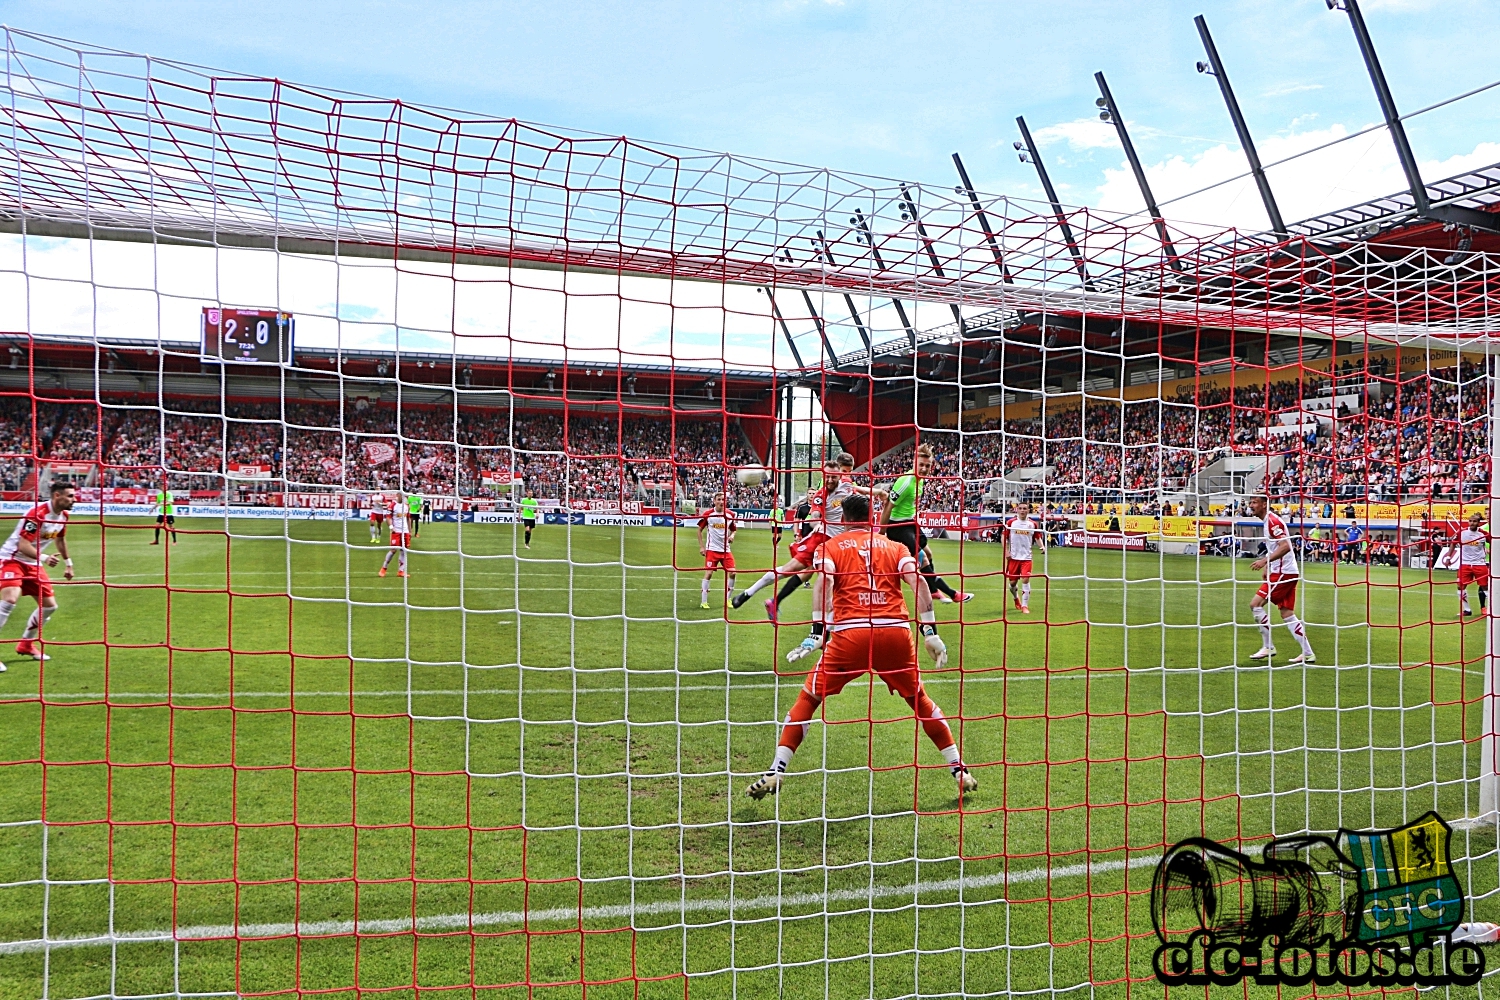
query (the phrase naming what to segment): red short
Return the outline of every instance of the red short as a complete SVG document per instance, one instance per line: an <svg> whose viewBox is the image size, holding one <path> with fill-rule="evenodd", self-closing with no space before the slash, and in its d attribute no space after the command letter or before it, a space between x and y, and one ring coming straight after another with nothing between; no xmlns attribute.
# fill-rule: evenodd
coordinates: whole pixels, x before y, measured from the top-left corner
<svg viewBox="0 0 1500 1000"><path fill-rule="evenodd" d="M378 525L382 523L384 519L384 514L377 512L372 512L369 517L372 524L376 524Z"/></svg>
<svg viewBox="0 0 1500 1000"><path fill-rule="evenodd" d="M409 547L411 537L410 533L400 533L392 532L390 536L390 541L389 543L391 547Z"/></svg>
<svg viewBox="0 0 1500 1000"><path fill-rule="evenodd" d="M1472 583L1482 588L1487 588L1490 574L1489 566L1483 564L1475 565L1462 564L1457 570L1457 585L1462 587Z"/></svg>
<svg viewBox="0 0 1500 1000"><path fill-rule="evenodd" d="M52 584L43 566L8 560L0 566L0 589L20 588L23 595L31 597L39 602L54 595Z"/></svg>
<svg viewBox="0 0 1500 1000"><path fill-rule="evenodd" d="M812 567L818 550L828 538L827 534L815 531L792 545L789 551L790 557L806 567Z"/></svg>
<svg viewBox="0 0 1500 1000"><path fill-rule="evenodd" d="M736 569L733 552L720 552L708 549L705 554L706 569L711 571L721 567L727 571L732 572Z"/></svg>
<svg viewBox="0 0 1500 1000"><path fill-rule="evenodd" d="M1008 580L1029 579L1032 574L1032 560L1020 560L1007 558L1005 576Z"/></svg>
<svg viewBox="0 0 1500 1000"><path fill-rule="evenodd" d="M866 628L859 627L833 632L823 656L803 685L804 691L821 700L838 693L850 682L873 671L883 680L891 691L907 698L914 698L922 691L916 652L910 629L906 626L878 626Z"/></svg>
<svg viewBox="0 0 1500 1000"><path fill-rule="evenodd" d="M1270 580L1262 583L1258 589L1257 596L1263 598L1269 597L1270 602L1280 609L1289 610L1295 607L1298 576L1283 576L1278 574Z"/></svg>

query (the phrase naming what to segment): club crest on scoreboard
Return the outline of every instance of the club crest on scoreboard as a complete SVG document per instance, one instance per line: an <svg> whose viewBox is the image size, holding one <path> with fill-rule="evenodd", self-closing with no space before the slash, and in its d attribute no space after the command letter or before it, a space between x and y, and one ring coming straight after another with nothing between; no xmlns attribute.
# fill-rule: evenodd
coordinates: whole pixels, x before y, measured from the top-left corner
<svg viewBox="0 0 1500 1000"><path fill-rule="evenodd" d="M1450 860L1451 826L1431 811L1403 827L1381 830L1338 830L1335 834L1278 838L1263 846L1259 860L1207 838L1191 838L1175 844L1157 864L1151 892L1151 914L1159 945L1152 956L1156 979L1167 985L1232 985L1248 979L1263 985L1432 986L1477 984L1485 969L1485 955L1473 942L1453 940L1467 902Z"/></svg>

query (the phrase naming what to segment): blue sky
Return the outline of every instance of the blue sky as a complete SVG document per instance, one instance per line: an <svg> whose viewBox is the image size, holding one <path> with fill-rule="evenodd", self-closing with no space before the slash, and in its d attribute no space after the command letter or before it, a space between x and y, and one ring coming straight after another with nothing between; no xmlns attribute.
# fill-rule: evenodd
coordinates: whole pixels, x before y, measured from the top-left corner
<svg viewBox="0 0 1500 1000"><path fill-rule="evenodd" d="M962 151L979 186L999 194L1038 195L1035 176L1010 149L1018 113L1047 139L1046 156L1068 202L1134 210L1139 202L1108 128L1093 122L1094 70L1106 71L1163 200L1243 167L1216 86L1192 65L1203 56L1191 17L1206 14L1256 136L1278 155L1375 122L1379 113L1346 18L1318 0L1239 2L1043 2L908 4L862 0L770 0L744 3L196 2L75 3L5 0L0 19L14 27L250 73L613 134L944 184L951 182L950 152ZM1412 110L1500 77L1500 5L1490 0L1366 0L1365 12L1402 110ZM1399 187L1383 136L1347 144L1333 160L1278 175L1291 219ZM1419 157L1437 169L1499 159L1475 148L1500 136L1500 94L1493 92L1411 126ZM1231 196L1180 205L1178 218L1253 224L1260 209L1244 186Z"/></svg>

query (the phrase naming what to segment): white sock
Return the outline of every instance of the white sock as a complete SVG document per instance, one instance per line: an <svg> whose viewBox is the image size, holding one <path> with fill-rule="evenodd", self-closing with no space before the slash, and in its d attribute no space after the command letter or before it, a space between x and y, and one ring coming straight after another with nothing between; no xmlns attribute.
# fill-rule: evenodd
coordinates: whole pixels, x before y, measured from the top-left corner
<svg viewBox="0 0 1500 1000"><path fill-rule="evenodd" d="M50 619L57 609L56 606L34 610L28 621L26 628L22 635L22 639L35 639L39 634L41 628Z"/></svg>
<svg viewBox="0 0 1500 1000"><path fill-rule="evenodd" d="M1469 612L1471 608L1468 597L1466 588L1462 588L1458 591L1461 603L1461 609L1465 612Z"/></svg>
<svg viewBox="0 0 1500 1000"><path fill-rule="evenodd" d="M1313 651L1309 641L1303 623L1294 615L1284 618L1284 623L1299 643L1305 655L1311 655Z"/></svg>
<svg viewBox="0 0 1500 1000"><path fill-rule="evenodd" d="M773 571L766 573L746 590L746 596L750 596L767 586L774 584L776 580L776 573Z"/></svg>
<svg viewBox="0 0 1500 1000"><path fill-rule="evenodd" d="M955 743L946 748L941 751L947 764L950 766L950 770L955 774L963 769L960 758L959 749L955 741Z"/></svg>
<svg viewBox="0 0 1500 1000"><path fill-rule="evenodd" d="M793 748L786 747L778 744L776 751L772 770L776 772L786 772L795 752Z"/></svg>
<svg viewBox="0 0 1500 1000"><path fill-rule="evenodd" d="M701 602L706 603L708 599L709 589L709 581L705 578L701 583Z"/></svg>
<svg viewBox="0 0 1500 1000"><path fill-rule="evenodd" d="M3 627L16 606L14 602L0 601L0 627Z"/></svg>
<svg viewBox="0 0 1500 1000"><path fill-rule="evenodd" d="M1023 606L1029 606L1029 600L1031 592L1031 586L1029 582L1022 583L1020 590L1021 594L1020 600Z"/></svg>
<svg viewBox="0 0 1500 1000"><path fill-rule="evenodd" d="M402 572L407 571L407 554L404 549L400 551L399 562L399 567Z"/></svg>
<svg viewBox="0 0 1500 1000"><path fill-rule="evenodd" d="M1273 648L1273 642L1269 614L1265 606L1252 607L1252 614L1262 634L1264 648L1269 649Z"/></svg>

